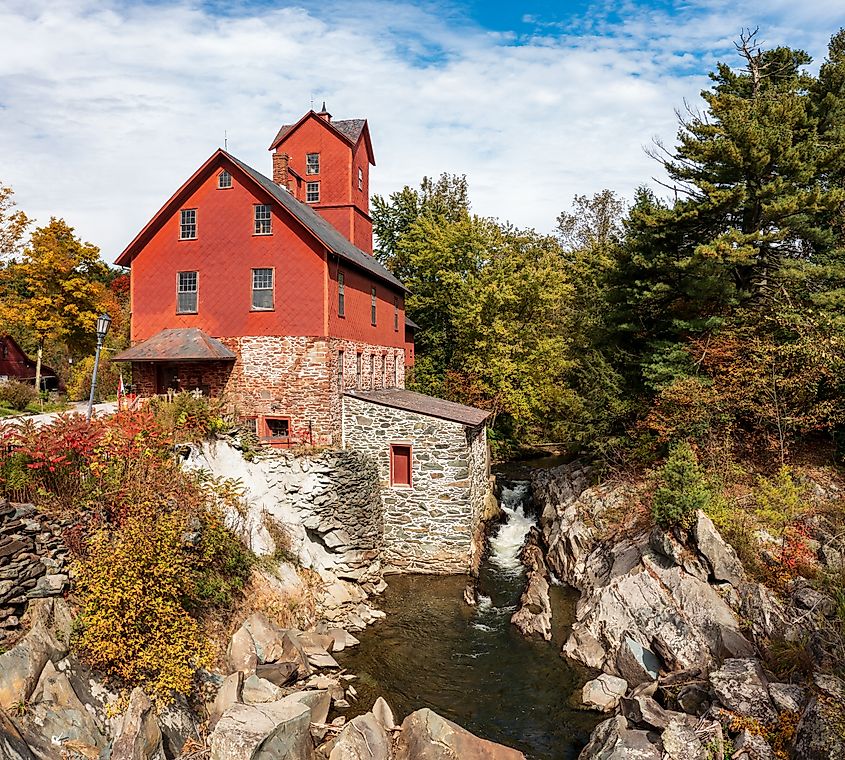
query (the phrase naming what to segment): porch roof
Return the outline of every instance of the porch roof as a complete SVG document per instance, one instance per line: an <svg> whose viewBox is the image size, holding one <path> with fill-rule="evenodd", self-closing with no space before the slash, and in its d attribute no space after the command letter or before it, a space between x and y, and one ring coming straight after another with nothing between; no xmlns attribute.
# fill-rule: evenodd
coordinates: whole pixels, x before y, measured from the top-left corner
<svg viewBox="0 0 845 760"><path fill-rule="evenodd" d="M148 339L115 355L111 361L126 362L144 362L235 361L236 355L219 341L196 328L172 328L165 329Z"/></svg>

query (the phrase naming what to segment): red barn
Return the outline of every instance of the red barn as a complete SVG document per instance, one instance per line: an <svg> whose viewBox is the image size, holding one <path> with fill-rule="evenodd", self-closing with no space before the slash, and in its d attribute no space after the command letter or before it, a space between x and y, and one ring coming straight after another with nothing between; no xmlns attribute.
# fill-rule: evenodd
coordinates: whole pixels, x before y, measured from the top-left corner
<svg viewBox="0 0 845 760"><path fill-rule="evenodd" d="M36 362L28 357L14 339L8 335L0 335L0 382L11 380L22 382L34 383L36 375ZM41 370L41 377L42 389L50 389L57 388L59 384L55 371L43 364Z"/></svg>
<svg viewBox="0 0 845 760"><path fill-rule="evenodd" d="M406 333L405 287L372 256L372 222L369 213L369 167L375 163L366 119L334 121L324 108L320 113L310 111L293 125L282 126L272 144L273 178L268 178L225 151L217 150L172 196L115 261L131 269L131 347L114 358L132 363L133 384L140 395L163 393L170 389L199 390L225 398L243 418L254 419L259 434L278 443L341 443L341 397L345 389L403 388L410 327Z"/></svg>

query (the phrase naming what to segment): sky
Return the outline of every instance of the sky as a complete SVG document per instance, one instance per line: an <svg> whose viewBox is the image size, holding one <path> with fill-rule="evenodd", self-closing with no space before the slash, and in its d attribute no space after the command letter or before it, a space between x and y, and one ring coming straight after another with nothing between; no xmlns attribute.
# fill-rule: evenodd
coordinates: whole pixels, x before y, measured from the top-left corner
<svg viewBox="0 0 845 760"><path fill-rule="evenodd" d="M104 260L112 261L166 200L228 138L228 150L263 173L271 173L269 144L279 127L325 101L334 118L368 118L377 164L371 171L371 192L385 195L443 172L467 175L473 212L544 232L552 232L558 213L571 207L573 196L609 188L629 199L638 185L653 184L661 169L643 150L656 138L672 144L677 128L675 110L697 102L716 60L740 65L732 46L742 28L759 26L763 43L804 48L820 64L830 37L845 21L839 0L537 0L530 2L432 0L414 3L367 0L238 1L0 0L0 183L13 187L18 206L42 225L52 216L64 217L84 239L100 246Z"/></svg>

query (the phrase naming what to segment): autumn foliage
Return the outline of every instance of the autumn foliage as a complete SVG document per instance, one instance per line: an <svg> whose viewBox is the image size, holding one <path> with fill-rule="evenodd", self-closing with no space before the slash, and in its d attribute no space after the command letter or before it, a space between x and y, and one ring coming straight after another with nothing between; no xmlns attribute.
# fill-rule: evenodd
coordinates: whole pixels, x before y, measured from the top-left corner
<svg viewBox="0 0 845 760"><path fill-rule="evenodd" d="M202 618L233 603L249 574L253 558L227 526L225 511L238 506L238 488L183 470L175 454L173 431L161 426L151 412L123 412L109 419L87 422L80 416L66 416L40 428L25 425L3 429L0 441L0 490L13 497L30 499L67 522L66 541L75 558L75 590L82 605L76 631L76 645L89 664L124 685L144 684L159 693L190 690L196 668L207 663L212 651L202 632Z"/></svg>

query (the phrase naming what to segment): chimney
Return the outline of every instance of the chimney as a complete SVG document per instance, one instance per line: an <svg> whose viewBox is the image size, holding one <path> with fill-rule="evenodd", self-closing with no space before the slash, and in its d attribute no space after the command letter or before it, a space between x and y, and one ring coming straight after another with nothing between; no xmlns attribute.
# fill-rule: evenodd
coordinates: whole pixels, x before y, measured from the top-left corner
<svg viewBox="0 0 845 760"><path fill-rule="evenodd" d="M325 101L323 101L321 111L317 113L318 116L328 122L331 122L331 114L327 110Z"/></svg>
<svg viewBox="0 0 845 760"><path fill-rule="evenodd" d="M287 153L281 153L277 151L273 153L272 157L273 165L273 182L287 190L290 191L290 180L288 171L289 157Z"/></svg>

